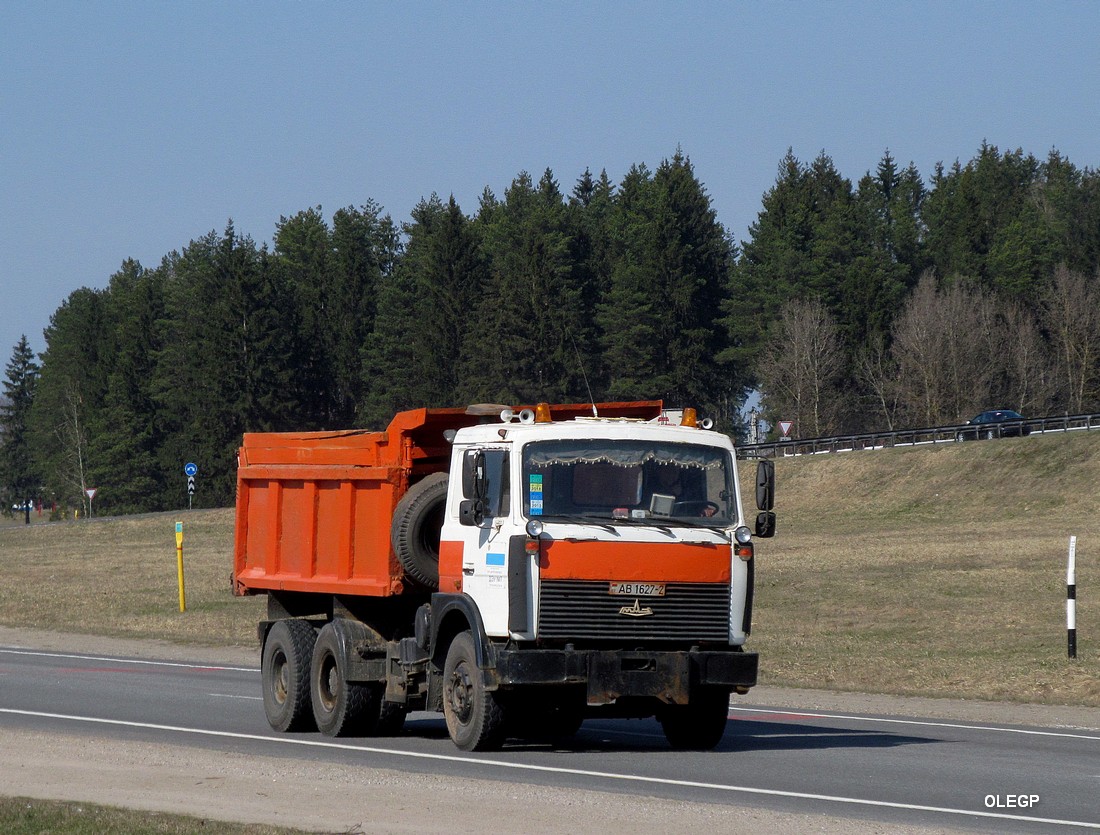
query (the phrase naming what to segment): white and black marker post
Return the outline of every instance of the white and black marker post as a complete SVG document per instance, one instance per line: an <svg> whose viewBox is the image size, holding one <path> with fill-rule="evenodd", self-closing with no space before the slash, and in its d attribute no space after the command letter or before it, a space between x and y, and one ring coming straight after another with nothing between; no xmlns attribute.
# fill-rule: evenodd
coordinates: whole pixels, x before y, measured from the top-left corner
<svg viewBox="0 0 1100 835"><path fill-rule="evenodd" d="M1075 659L1077 654L1076 649L1076 615L1075 610L1076 598L1075 565L1076 536L1071 536L1069 542L1067 574L1067 598L1066 602L1068 658Z"/></svg>

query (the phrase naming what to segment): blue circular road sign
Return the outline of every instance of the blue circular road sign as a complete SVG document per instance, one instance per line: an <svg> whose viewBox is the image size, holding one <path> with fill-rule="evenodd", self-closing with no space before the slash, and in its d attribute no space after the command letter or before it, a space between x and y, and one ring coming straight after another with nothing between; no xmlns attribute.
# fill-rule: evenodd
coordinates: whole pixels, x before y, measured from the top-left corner
<svg viewBox="0 0 1100 835"><path fill-rule="evenodd" d="M185 464L184 470L185 474L189 477L194 477L197 473L198 469L196 464L188 462L190 463Z"/></svg>

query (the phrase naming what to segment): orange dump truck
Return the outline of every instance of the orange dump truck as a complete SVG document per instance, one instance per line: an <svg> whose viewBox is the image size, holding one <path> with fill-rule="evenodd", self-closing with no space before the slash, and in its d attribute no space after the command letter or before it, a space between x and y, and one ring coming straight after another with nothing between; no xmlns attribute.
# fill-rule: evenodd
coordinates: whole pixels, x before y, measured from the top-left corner
<svg viewBox="0 0 1100 835"><path fill-rule="evenodd" d="M398 413L384 432L247 433L240 448L233 581L236 595L266 594L267 617L259 626L264 707L271 727L284 731L316 728L329 735L397 733L410 710L443 711L452 741L465 751L497 748L509 737L571 736L587 716L658 717L673 748L716 746L725 730L730 692L744 692L756 682L757 655L743 650L752 619L753 535L742 512L733 445L727 436L702 427L692 411L665 412L660 401L642 402L511 408L421 409ZM766 461L758 468L756 536L770 536L774 530L772 470Z"/></svg>

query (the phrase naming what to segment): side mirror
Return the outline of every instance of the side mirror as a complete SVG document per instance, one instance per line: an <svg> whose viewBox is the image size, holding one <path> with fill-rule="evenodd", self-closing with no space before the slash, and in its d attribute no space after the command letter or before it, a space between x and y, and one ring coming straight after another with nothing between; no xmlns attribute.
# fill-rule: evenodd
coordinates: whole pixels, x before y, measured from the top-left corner
<svg viewBox="0 0 1100 835"><path fill-rule="evenodd" d="M756 478L756 503L759 510L764 511L772 511L774 504L775 479L774 474L774 461L763 459L758 462Z"/></svg>
<svg viewBox="0 0 1100 835"><path fill-rule="evenodd" d="M484 452L480 450L469 450L464 453L462 464L462 494L465 499L479 500L484 498L485 482Z"/></svg>
<svg viewBox="0 0 1100 835"><path fill-rule="evenodd" d="M757 514L755 525L755 536L762 538L769 538L774 536L776 527L776 516L774 512L768 511Z"/></svg>
<svg viewBox="0 0 1100 835"><path fill-rule="evenodd" d="M484 518L484 503L480 500L475 499L473 500L464 500L460 502L459 511L459 521L461 525L468 526L479 526Z"/></svg>

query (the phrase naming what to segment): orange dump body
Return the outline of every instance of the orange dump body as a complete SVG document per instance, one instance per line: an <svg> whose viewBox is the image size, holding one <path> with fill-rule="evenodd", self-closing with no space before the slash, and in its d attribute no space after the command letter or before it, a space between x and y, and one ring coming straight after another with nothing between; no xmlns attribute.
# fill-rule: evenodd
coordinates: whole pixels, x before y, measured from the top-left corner
<svg viewBox="0 0 1100 835"><path fill-rule="evenodd" d="M447 470L451 450L442 432L478 422L463 409L422 409L399 413L384 432L349 431L245 434L239 455L234 560L234 592L239 595L276 590L356 595L387 596L404 592L403 573L389 544L392 511L412 481L430 473Z"/></svg>
<svg viewBox="0 0 1100 835"><path fill-rule="evenodd" d="M281 591L381 597L402 594L415 585L405 583L403 570L392 550L390 539L393 510L409 486L427 474L448 470L451 448L443 431L474 425L486 418L458 409L419 409L398 413L384 432L350 431L245 434L239 456L235 533L233 588L236 595ZM599 404L600 416L652 418L660 414L662 404L658 402ZM591 414L590 404L550 407L553 421Z"/></svg>

